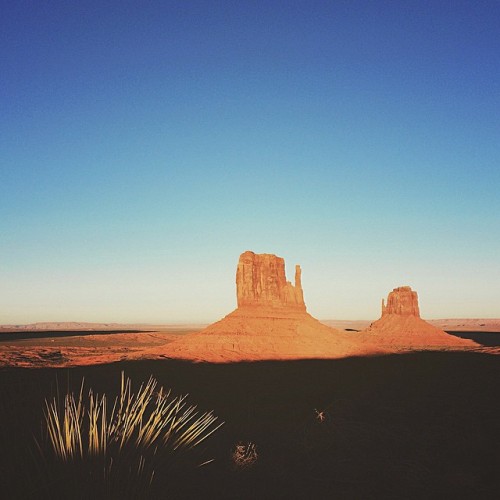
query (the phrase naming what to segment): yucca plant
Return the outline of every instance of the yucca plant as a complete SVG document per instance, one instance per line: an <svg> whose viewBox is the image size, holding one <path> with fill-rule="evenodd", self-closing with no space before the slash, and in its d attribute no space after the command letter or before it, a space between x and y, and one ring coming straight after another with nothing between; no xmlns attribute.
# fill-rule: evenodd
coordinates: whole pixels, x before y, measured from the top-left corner
<svg viewBox="0 0 500 500"><path fill-rule="evenodd" d="M47 459L51 459L67 471L61 470L65 475L68 470L75 471L77 480L87 483L89 478L93 488L105 489L108 496L118 483L128 496L134 497L134 488L139 489L137 496L147 496L143 488L152 485L158 467L164 472L182 456L197 447L223 425L212 412L199 412L196 406L188 405L187 395L172 397L170 391L165 391L152 376L134 394L131 381L122 371L120 392L110 406L106 394L99 395L91 389L85 394L83 379L77 396L71 392L65 394L62 405L58 399L45 400L44 417L42 423L46 437L39 446ZM48 446L50 457L45 451ZM134 487L124 487L129 483Z"/></svg>

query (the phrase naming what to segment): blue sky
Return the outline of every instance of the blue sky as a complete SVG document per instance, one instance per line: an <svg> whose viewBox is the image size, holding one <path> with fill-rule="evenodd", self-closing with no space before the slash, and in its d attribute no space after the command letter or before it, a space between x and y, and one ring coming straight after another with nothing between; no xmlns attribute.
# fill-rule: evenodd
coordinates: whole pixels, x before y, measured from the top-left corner
<svg viewBox="0 0 500 500"><path fill-rule="evenodd" d="M380 299L396 286L409 285L419 292L423 317L500 317L500 3L496 1L246 1L195 1L40 2L3 1L0 28L0 324L42 321L213 322L236 307L234 272L239 254L246 250L283 255L291 278L295 262L302 265L305 296L309 311L319 318L372 319L379 316Z"/></svg>

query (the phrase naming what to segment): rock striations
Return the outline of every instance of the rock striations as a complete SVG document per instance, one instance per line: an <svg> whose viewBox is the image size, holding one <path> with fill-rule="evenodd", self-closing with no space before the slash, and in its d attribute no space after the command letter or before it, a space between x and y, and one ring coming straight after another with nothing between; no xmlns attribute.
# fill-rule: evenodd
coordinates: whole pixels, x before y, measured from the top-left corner
<svg viewBox="0 0 500 500"><path fill-rule="evenodd" d="M381 318L373 323L362 332L361 342L373 343L382 348L391 351L432 348L472 347L476 345L473 341L459 338L451 335L421 319L420 315L417 292L413 291L409 285L393 289L389 294L386 303L382 299L382 313Z"/></svg>
<svg viewBox="0 0 500 500"><path fill-rule="evenodd" d="M236 276L237 300L238 308L259 307L283 308L300 311L306 311L301 283L301 270L299 265L296 266L295 277L295 286L286 280L284 259L271 254L256 254L248 250L240 256Z"/></svg>
<svg viewBox="0 0 500 500"><path fill-rule="evenodd" d="M167 345L165 355L170 357L217 362L271 359L323 358L342 357L353 353L358 350L352 343L349 334L324 325L307 313L303 295L300 266L296 266L294 286L286 280L284 259L271 254L256 254L247 250L240 257L236 273L237 309L219 321L209 326L202 331L185 337Z"/></svg>
<svg viewBox="0 0 500 500"><path fill-rule="evenodd" d="M411 316L420 317L417 292L411 290L409 286L394 288L389 294L387 301L387 305L386 306L383 298L382 300L382 317L388 315Z"/></svg>

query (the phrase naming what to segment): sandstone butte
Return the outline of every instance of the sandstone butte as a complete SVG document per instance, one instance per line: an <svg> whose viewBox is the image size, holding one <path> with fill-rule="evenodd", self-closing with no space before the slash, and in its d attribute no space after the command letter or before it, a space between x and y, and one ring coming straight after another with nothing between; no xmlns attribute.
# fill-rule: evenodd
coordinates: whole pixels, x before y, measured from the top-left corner
<svg viewBox="0 0 500 500"><path fill-rule="evenodd" d="M420 318L417 293L407 286L396 288L388 295L387 304L382 300L382 317L361 332L347 332L328 327L314 318L307 312L302 289L300 266L295 267L295 281L293 285L286 280L284 259L270 254L256 254L247 250L240 257L236 274L237 309L222 319L203 330L180 338L160 330L109 336L94 335L84 337L84 346L72 342L65 346L57 346L32 344L0 345L0 366L64 366L87 365L123 360L176 358L197 361L220 362L317 358L336 358L421 350L458 350L465 349L500 354L499 348L482 348L473 342L450 335Z"/></svg>
<svg viewBox="0 0 500 500"><path fill-rule="evenodd" d="M389 294L386 303L382 299L382 317L360 333L360 340L365 343L372 343L387 351L412 350L424 349L477 347L476 342L451 335L421 319L417 292L412 290L409 286L394 288Z"/></svg>
<svg viewBox="0 0 500 500"><path fill-rule="evenodd" d="M270 359L326 358L335 358L358 354L360 347L351 334L324 325L307 312L303 294L300 265L295 267L295 284L286 280L284 259L273 254L256 254L250 251L242 253L237 266L236 283L237 308L218 322L212 324L203 330L184 337L165 346L163 354L168 357L215 362L248 361ZM363 351L378 351L374 346L362 346Z"/></svg>

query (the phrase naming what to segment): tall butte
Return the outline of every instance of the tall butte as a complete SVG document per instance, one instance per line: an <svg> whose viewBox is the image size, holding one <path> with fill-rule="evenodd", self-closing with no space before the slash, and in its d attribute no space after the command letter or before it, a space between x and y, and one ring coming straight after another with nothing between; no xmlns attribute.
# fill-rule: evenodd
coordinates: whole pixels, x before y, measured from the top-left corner
<svg viewBox="0 0 500 500"><path fill-rule="evenodd" d="M237 302L238 308L247 310L250 315L252 311L267 309L280 311L284 309L291 312L306 312L301 281L301 268L297 264L295 268L295 286L286 280L284 259L271 254L257 254L247 251L240 255L236 276Z"/></svg>
<svg viewBox="0 0 500 500"><path fill-rule="evenodd" d="M361 333L363 342L375 344L381 348L391 350L430 349L442 348L447 349L451 348L472 347L477 345L473 341L453 336L421 319L417 292L412 290L409 286L394 288L389 294L386 302L382 300L381 318L373 323Z"/></svg>
<svg viewBox="0 0 500 500"><path fill-rule="evenodd" d="M306 310L301 281L301 267L296 265L294 285L286 279L284 259L273 254L257 254L247 250L239 258L236 275L237 309L200 332L189 335L167 345L165 355L180 358L216 362L271 359L322 358L342 357L357 351L348 334L327 326L312 317Z"/></svg>

